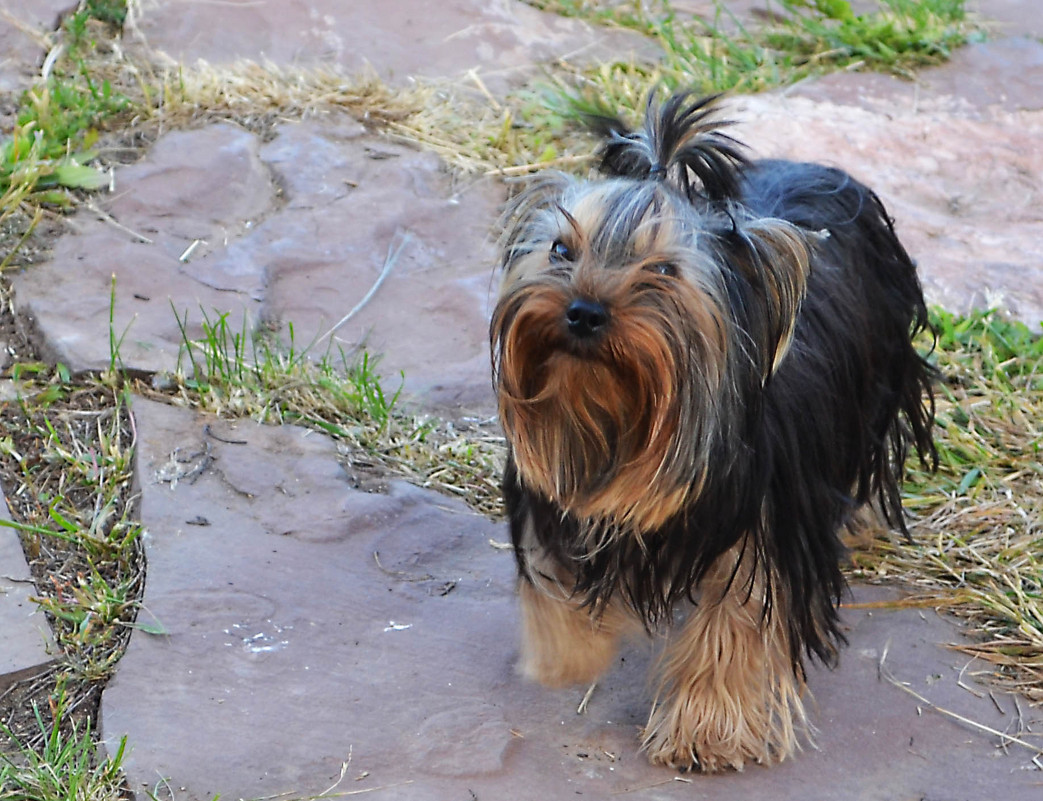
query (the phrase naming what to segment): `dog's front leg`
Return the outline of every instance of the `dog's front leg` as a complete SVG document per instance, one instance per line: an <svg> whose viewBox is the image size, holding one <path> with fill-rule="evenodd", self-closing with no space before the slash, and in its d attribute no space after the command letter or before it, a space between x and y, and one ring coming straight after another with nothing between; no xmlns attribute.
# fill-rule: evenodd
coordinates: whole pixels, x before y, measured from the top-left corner
<svg viewBox="0 0 1043 801"><path fill-rule="evenodd" d="M699 604L662 657L660 695L645 731L644 747L653 763L712 772L727 768L741 769L748 762L770 763L784 760L799 746L799 734L808 727L801 697L805 685L794 669L781 607L777 604L764 616L765 582L744 565L734 565L743 552L737 548L720 558L702 584ZM749 551L743 561L754 562Z"/></svg>
<svg viewBox="0 0 1043 801"><path fill-rule="evenodd" d="M569 596L569 592L556 582L541 582L537 587L529 579L521 578L519 587L522 615L522 641L520 670L526 677L552 687L586 684L593 682L607 669L616 653L620 637L631 625L627 615L612 605L598 613L590 611Z"/></svg>

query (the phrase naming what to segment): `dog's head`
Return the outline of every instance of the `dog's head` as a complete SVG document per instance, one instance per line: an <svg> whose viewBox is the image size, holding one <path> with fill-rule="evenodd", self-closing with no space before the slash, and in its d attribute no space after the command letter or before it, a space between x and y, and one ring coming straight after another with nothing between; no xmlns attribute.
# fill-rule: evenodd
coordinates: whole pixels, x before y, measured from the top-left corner
<svg viewBox="0 0 1043 801"><path fill-rule="evenodd" d="M559 174L542 175L514 200L504 218L502 290L490 326L500 415L523 483L577 516L640 532L657 528L701 491L719 442L784 356L807 280L808 252L804 237L792 226L779 220L753 218L741 204L743 157L713 116L713 98L693 103L679 94L659 108L650 103L643 131L630 133L612 119L598 122L608 136L602 155L603 180L581 181Z"/></svg>

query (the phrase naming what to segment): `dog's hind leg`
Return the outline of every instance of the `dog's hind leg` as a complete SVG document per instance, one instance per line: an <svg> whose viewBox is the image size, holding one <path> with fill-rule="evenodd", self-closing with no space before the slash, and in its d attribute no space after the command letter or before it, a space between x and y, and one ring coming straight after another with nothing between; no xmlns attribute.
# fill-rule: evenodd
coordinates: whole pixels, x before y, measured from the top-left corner
<svg viewBox="0 0 1043 801"><path fill-rule="evenodd" d="M803 679L794 672L786 627L780 619L781 607L776 603L765 616L766 586L760 565L753 565L752 549L735 547L719 559L701 584L700 602L664 654L660 664L661 675L660 694L645 731L644 747L653 763L712 772L727 768L741 769L748 762L771 763L781 761L798 749L800 733L809 729L802 701Z"/></svg>

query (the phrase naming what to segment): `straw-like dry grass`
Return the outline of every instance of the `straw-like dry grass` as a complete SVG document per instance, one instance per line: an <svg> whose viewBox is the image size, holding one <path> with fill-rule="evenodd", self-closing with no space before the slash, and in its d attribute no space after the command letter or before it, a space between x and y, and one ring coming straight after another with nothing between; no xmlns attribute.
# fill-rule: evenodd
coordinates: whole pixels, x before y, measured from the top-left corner
<svg viewBox="0 0 1043 801"><path fill-rule="evenodd" d="M853 577L900 583L915 590L914 602L946 609L971 621L981 640L961 648L997 668L997 676L1035 701L1043 701L1043 403L1043 339L1023 325L996 312L980 312L963 319L937 310L934 317L939 336L935 357L944 380L938 391L936 439L942 461L937 475L926 474L912 464L906 491L905 505L916 518L912 543L893 538L877 540L870 549L855 553Z"/></svg>

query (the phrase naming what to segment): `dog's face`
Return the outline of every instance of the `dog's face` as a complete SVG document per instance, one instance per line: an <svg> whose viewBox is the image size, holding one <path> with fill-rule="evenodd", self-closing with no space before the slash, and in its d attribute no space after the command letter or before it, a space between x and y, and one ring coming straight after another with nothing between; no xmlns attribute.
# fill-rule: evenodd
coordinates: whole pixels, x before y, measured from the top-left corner
<svg viewBox="0 0 1043 801"><path fill-rule="evenodd" d="M664 182L621 178L589 183L554 175L538 182L514 201L504 239L503 285L490 330L501 419L523 482L578 517L641 533L659 527L701 490L717 438L729 435L722 415L734 414L736 361L768 360L760 369L766 375L784 352L806 273L806 253L790 226L751 220L741 233L730 216L699 211L686 197ZM729 269L749 285L752 276L776 323L764 355L750 356L750 333L737 335L731 313ZM729 250L722 244L730 236L746 244Z"/></svg>
<svg viewBox="0 0 1043 801"><path fill-rule="evenodd" d="M723 288L700 248L698 220L683 199L660 185L622 180L585 184L561 178L535 186L514 206L521 212L506 239L503 286L492 325L501 418L523 478L536 490L578 515L644 530L656 526L680 508L706 468L697 452L712 434L713 408L723 378L727 341L720 297Z"/></svg>

